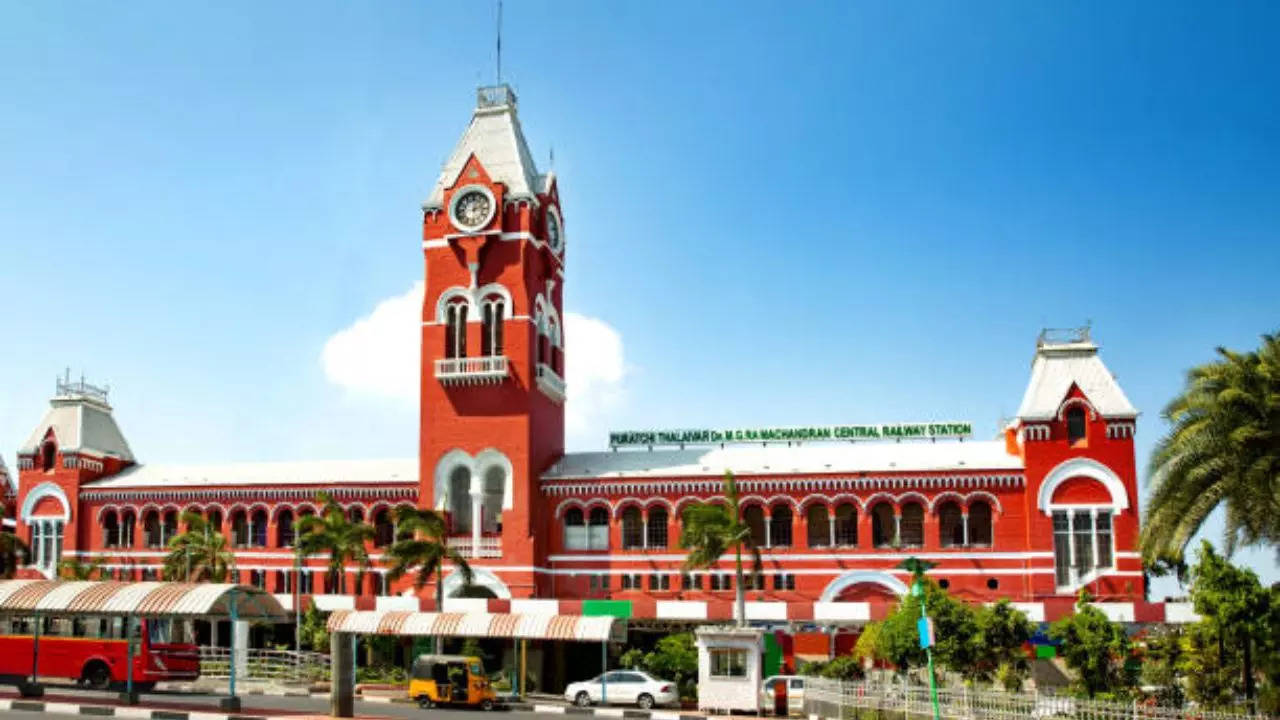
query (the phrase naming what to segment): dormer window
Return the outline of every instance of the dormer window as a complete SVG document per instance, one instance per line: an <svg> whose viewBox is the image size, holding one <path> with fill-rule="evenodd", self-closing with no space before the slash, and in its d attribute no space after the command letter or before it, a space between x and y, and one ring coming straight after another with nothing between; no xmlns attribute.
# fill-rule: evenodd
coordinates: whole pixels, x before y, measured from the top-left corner
<svg viewBox="0 0 1280 720"><path fill-rule="evenodd" d="M1076 406L1068 409L1065 414L1067 426L1067 436L1069 444L1074 446L1086 439L1086 425L1085 412L1083 408Z"/></svg>
<svg viewBox="0 0 1280 720"><path fill-rule="evenodd" d="M445 357L452 359L466 357L466 327L468 306L464 300L459 300L450 303L445 310L446 329L445 348Z"/></svg>
<svg viewBox="0 0 1280 720"><path fill-rule="evenodd" d="M56 444L52 439L45 441L42 446L40 459L42 470L48 472L55 469L57 449Z"/></svg>

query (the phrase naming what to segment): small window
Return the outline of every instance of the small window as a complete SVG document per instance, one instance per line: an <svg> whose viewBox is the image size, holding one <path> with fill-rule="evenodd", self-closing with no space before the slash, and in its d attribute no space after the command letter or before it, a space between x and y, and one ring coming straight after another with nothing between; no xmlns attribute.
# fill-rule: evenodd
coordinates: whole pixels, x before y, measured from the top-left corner
<svg viewBox="0 0 1280 720"><path fill-rule="evenodd" d="M950 585L949 580L944 578L939 580L938 584L940 588L945 590L949 588Z"/></svg>
<svg viewBox="0 0 1280 720"><path fill-rule="evenodd" d="M995 578L988 578L986 582L987 588L991 590L996 590L999 586L999 581Z"/></svg>
<svg viewBox="0 0 1280 720"><path fill-rule="evenodd" d="M723 649L710 650L710 676L715 677L745 677L747 673L746 668L747 659L745 650Z"/></svg>
<svg viewBox="0 0 1280 720"><path fill-rule="evenodd" d="M1076 406L1068 409L1066 413L1067 429L1068 442L1073 445L1085 439L1086 435L1086 431L1085 412L1083 408Z"/></svg>
<svg viewBox="0 0 1280 720"><path fill-rule="evenodd" d="M654 507L648 511L648 519L646 527L647 542L648 548L666 548L668 544L668 514L666 508Z"/></svg>
<svg viewBox="0 0 1280 720"><path fill-rule="evenodd" d="M45 442L42 447L41 454L41 464L42 470L47 472L52 471L55 467L55 463L57 450L56 445L52 440Z"/></svg>
<svg viewBox="0 0 1280 720"><path fill-rule="evenodd" d="M702 590L702 576L699 574L693 574L685 573L681 575L681 586L683 590Z"/></svg>

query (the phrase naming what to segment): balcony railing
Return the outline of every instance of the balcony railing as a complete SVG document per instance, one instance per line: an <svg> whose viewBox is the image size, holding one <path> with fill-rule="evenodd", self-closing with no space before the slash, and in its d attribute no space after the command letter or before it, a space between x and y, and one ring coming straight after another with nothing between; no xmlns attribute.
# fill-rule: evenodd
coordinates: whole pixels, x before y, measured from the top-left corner
<svg viewBox="0 0 1280 720"><path fill-rule="evenodd" d="M480 536L478 545L474 544L472 537L468 536L448 537L448 546L457 550L464 558L502 558L502 547L501 536Z"/></svg>
<svg viewBox="0 0 1280 720"><path fill-rule="evenodd" d="M539 362L536 367L536 384L541 391L557 403L563 403L565 399L565 382L550 366Z"/></svg>
<svg viewBox="0 0 1280 720"><path fill-rule="evenodd" d="M509 373L508 359L504 356L487 356L485 357L472 357L436 359L435 364L435 377L444 385L496 384L505 380Z"/></svg>

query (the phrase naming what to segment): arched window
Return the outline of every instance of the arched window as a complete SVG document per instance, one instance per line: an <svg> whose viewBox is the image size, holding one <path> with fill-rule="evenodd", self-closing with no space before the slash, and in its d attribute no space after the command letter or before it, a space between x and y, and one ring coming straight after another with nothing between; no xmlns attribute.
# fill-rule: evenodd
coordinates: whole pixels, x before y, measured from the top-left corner
<svg viewBox="0 0 1280 720"><path fill-rule="evenodd" d="M825 505L815 503L808 508L806 512L807 538L809 547L829 547L831 543L829 513Z"/></svg>
<svg viewBox="0 0 1280 720"><path fill-rule="evenodd" d="M358 506L353 506L349 508L348 513L349 521L354 524L364 523L364 509Z"/></svg>
<svg viewBox="0 0 1280 720"><path fill-rule="evenodd" d="M116 511L112 510L108 510L103 515L102 527L103 529L103 546L107 548L114 548L120 546L119 521Z"/></svg>
<svg viewBox="0 0 1280 720"><path fill-rule="evenodd" d="M293 511L287 507L279 511L277 518L277 547L284 548L292 547L294 543L296 535L294 525L294 520Z"/></svg>
<svg viewBox="0 0 1280 720"><path fill-rule="evenodd" d="M784 502L772 506L770 513L770 546L775 547L790 547L792 543L792 514L790 506Z"/></svg>
<svg viewBox="0 0 1280 720"><path fill-rule="evenodd" d="M668 544L668 522L669 516L667 510L662 507L653 507L648 512L646 531L647 535L647 547L652 548L666 548Z"/></svg>
<svg viewBox="0 0 1280 720"><path fill-rule="evenodd" d="M503 467L494 465L485 470L481 508L482 512L481 527L483 533L500 535L502 528L502 514L506 485L506 472Z"/></svg>
<svg viewBox="0 0 1280 720"><path fill-rule="evenodd" d="M267 547L268 525L267 513L265 509L259 508L252 513L251 520L251 545L255 547Z"/></svg>
<svg viewBox="0 0 1280 720"><path fill-rule="evenodd" d="M589 548L584 512L578 508L570 508L564 514L564 548L570 550L584 550Z"/></svg>
<svg viewBox="0 0 1280 720"><path fill-rule="evenodd" d="M901 509L901 516L899 533L902 546L907 547L918 547L923 545L924 535L924 509L918 502L910 502L903 505Z"/></svg>
<svg viewBox="0 0 1280 720"><path fill-rule="evenodd" d="M273 579L274 585L274 591L277 593L291 593L292 591L289 585L290 574L280 570L275 570Z"/></svg>
<svg viewBox="0 0 1280 720"><path fill-rule="evenodd" d="M894 544L897 534L895 516L892 506L887 502L879 502L871 509L872 529L872 541L873 547L880 548L890 547Z"/></svg>
<svg viewBox="0 0 1280 720"><path fill-rule="evenodd" d="M161 519L158 511L154 510L149 510L144 514L143 523L143 529L146 547L152 549L161 548L163 543Z"/></svg>
<svg viewBox="0 0 1280 720"><path fill-rule="evenodd" d="M176 510L168 510L164 512L162 529L161 546L166 547L168 543L173 537L177 535L178 525L178 514Z"/></svg>
<svg viewBox="0 0 1280 720"><path fill-rule="evenodd" d="M621 518L622 527L621 528L623 549L642 549L644 545L644 537L641 510L633 505L624 509Z"/></svg>
<svg viewBox="0 0 1280 720"><path fill-rule="evenodd" d="M970 504L968 512L968 539L970 545L988 547L992 546L993 540L992 511L990 504L985 501L976 501Z"/></svg>
<svg viewBox="0 0 1280 720"><path fill-rule="evenodd" d="M742 510L744 523L750 531L752 542L758 547L765 547L767 538L765 527L766 521L763 507L756 504L750 504Z"/></svg>
<svg viewBox="0 0 1280 720"><path fill-rule="evenodd" d="M965 545L965 538L962 512L960 507L955 501L948 501L941 506L938 511L939 527L939 543L941 547L958 547Z"/></svg>
<svg viewBox="0 0 1280 720"><path fill-rule="evenodd" d="M445 309L446 334L445 353L445 358L461 358L466 357L466 327L468 307L466 301L460 298L456 298L447 305Z"/></svg>
<svg viewBox="0 0 1280 720"><path fill-rule="evenodd" d="M1067 430L1068 442L1073 445L1085 439L1086 435L1086 425L1085 410L1078 405L1070 408L1066 411Z"/></svg>
<svg viewBox="0 0 1280 720"><path fill-rule="evenodd" d="M503 354L503 325L505 308L503 300L499 297L493 296L484 300L482 304L482 344L481 355L486 356L499 356Z"/></svg>
<svg viewBox="0 0 1280 720"><path fill-rule="evenodd" d="M609 548L609 512L605 508L597 506L591 509L588 515L588 537L591 550L604 550Z"/></svg>
<svg viewBox="0 0 1280 720"><path fill-rule="evenodd" d="M56 465L56 458L57 450L56 443L52 440L48 440L43 443L41 451L41 469L47 472L54 470Z"/></svg>
<svg viewBox="0 0 1280 720"><path fill-rule="evenodd" d="M134 547L134 540L136 520L134 510L124 510L121 517L120 542L121 547L128 548Z"/></svg>
<svg viewBox="0 0 1280 720"><path fill-rule="evenodd" d="M231 514L232 536L232 543L234 547L244 547L248 545L249 541L249 532L247 516L244 510L240 509L235 511Z"/></svg>
<svg viewBox="0 0 1280 720"><path fill-rule="evenodd" d="M836 508L835 525L835 544L839 546L857 546L857 510L853 503L843 503Z"/></svg>
<svg viewBox="0 0 1280 720"><path fill-rule="evenodd" d="M223 533L223 516L221 511L212 508L207 511L206 517L206 521L212 532L219 533Z"/></svg>
<svg viewBox="0 0 1280 720"><path fill-rule="evenodd" d="M394 525L392 519L390 510L384 507L377 510L373 515L374 529L374 545L377 547L385 547L391 545L394 541Z"/></svg>
<svg viewBox="0 0 1280 720"><path fill-rule="evenodd" d="M449 476L447 506L450 516L452 534L470 535L472 528L472 506L470 494L471 478L470 470L466 467L458 466L453 469Z"/></svg>
<svg viewBox="0 0 1280 720"><path fill-rule="evenodd" d="M549 352L548 354L549 342L547 336L540 333L538 337L538 362L545 365L549 363Z"/></svg>

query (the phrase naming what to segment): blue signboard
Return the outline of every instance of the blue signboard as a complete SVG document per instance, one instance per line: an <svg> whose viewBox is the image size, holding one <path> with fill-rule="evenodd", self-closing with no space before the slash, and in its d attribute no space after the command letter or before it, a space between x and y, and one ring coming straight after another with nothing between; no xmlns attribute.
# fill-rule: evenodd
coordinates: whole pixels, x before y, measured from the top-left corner
<svg viewBox="0 0 1280 720"><path fill-rule="evenodd" d="M919 618L917 623L920 647L923 649L932 647L935 643L935 639L933 623L931 618Z"/></svg>

